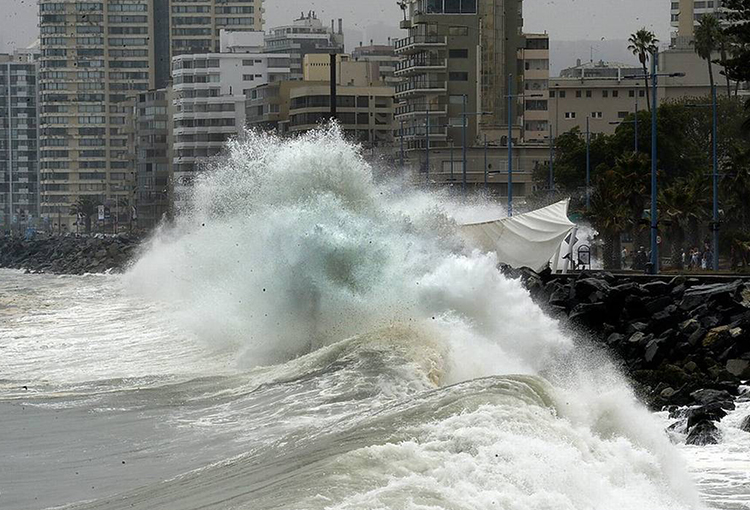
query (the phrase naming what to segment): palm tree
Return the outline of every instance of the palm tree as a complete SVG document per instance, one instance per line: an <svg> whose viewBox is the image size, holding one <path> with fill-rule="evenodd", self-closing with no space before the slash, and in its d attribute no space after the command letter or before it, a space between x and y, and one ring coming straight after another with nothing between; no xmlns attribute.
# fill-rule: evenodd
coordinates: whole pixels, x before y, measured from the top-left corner
<svg viewBox="0 0 750 510"><path fill-rule="evenodd" d="M84 217L85 223L85 230L88 235L91 231L92 218L97 212L99 201L98 197L89 195L83 195L78 197L77 201L71 206L71 214Z"/></svg>
<svg viewBox="0 0 750 510"><path fill-rule="evenodd" d="M719 43L721 27L718 21L713 15L703 15L700 20L694 34L694 45L695 51L702 59L706 60L708 67L711 90L713 93L714 87L714 80L712 60L712 55L717 48Z"/></svg>
<svg viewBox="0 0 750 510"><path fill-rule="evenodd" d="M659 42L654 33L648 30L645 27L630 35L628 50L637 56L643 68L644 74L644 88L647 101L647 105L649 112L651 109L650 100L648 92L648 72L647 65L649 58L655 54L657 50L657 45Z"/></svg>
<svg viewBox="0 0 750 510"><path fill-rule="evenodd" d="M671 244L671 251L672 267L682 270L682 252L685 247L686 230L699 221L704 215L705 207L705 198L699 180L702 176L696 174L697 179L691 177L677 179L668 186L663 187L659 195L660 209L665 219L664 223L667 227Z"/></svg>
<svg viewBox="0 0 750 510"><path fill-rule="evenodd" d="M645 244L644 233L644 219L643 215L648 198L650 177L650 158L643 153L635 154L630 153L617 158L611 175L612 183L619 191L620 199L628 210L628 220L634 243L637 247Z"/></svg>
<svg viewBox="0 0 750 510"><path fill-rule="evenodd" d="M592 224L604 239L603 260L605 270L621 269L621 233L626 230L629 222L629 211L623 200L622 188L617 185L618 177L615 169L607 169L597 180L595 190L591 198L591 207L589 213Z"/></svg>

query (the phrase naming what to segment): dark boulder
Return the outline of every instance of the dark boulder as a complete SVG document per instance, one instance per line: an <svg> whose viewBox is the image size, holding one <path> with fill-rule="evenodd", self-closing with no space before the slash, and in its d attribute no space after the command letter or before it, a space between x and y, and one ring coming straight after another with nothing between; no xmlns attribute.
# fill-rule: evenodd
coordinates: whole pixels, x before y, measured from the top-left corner
<svg viewBox="0 0 750 510"><path fill-rule="evenodd" d="M702 446L714 444L718 444L720 441L720 432L714 423L707 420L705 420L698 423L690 430L686 439L686 445Z"/></svg>

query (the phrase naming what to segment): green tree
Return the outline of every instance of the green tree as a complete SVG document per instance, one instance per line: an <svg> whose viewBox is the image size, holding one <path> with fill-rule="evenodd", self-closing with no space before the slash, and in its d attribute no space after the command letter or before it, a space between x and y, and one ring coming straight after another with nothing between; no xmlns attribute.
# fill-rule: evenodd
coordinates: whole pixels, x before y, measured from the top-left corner
<svg viewBox="0 0 750 510"><path fill-rule="evenodd" d="M621 269L621 235L627 228L629 224L629 212L623 198L623 188L618 185L620 179L616 169L603 169L596 180L594 191L591 197L591 206L588 216L594 228L598 231L604 242L603 253L603 264L605 270L612 270Z"/></svg>
<svg viewBox="0 0 750 510"><path fill-rule="evenodd" d="M712 56L719 46L719 40L721 37L721 28L717 19L712 15L703 15L699 21L699 25L696 27L694 35L694 45L695 51L702 59L706 60L708 67L711 90L713 90L715 84L714 80Z"/></svg>
<svg viewBox="0 0 750 510"><path fill-rule="evenodd" d="M85 233L91 233L92 218L98 213L98 206L100 202L99 197L90 195L83 195L78 197L77 201L71 206L71 214L84 218L85 224Z"/></svg>
<svg viewBox="0 0 750 510"><path fill-rule="evenodd" d="M643 68L644 74L644 89L646 93L648 112L651 108L650 99L648 92L648 73L647 64L656 52L659 40L656 38L655 34L644 27L630 36L629 41L628 50L637 56Z"/></svg>
<svg viewBox="0 0 750 510"><path fill-rule="evenodd" d="M723 5L727 10L726 16L729 22L722 27L722 35L731 41L731 50L727 56L722 55L721 63L728 78L737 82L750 82L750 0L724 0Z"/></svg>
<svg viewBox="0 0 750 510"><path fill-rule="evenodd" d="M687 178L681 177L662 189L659 195L659 207L670 242L671 250L671 263L674 268L682 269L682 251L686 249L685 243L687 231L697 225L699 221L707 217L707 197L705 180L701 174L696 174ZM692 238L690 245L698 245L697 238Z"/></svg>

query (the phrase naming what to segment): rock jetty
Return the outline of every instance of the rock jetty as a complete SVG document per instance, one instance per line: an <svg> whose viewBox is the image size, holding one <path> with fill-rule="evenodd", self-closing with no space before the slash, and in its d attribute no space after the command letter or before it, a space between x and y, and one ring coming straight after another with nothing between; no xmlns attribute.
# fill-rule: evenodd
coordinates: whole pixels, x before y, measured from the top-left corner
<svg viewBox="0 0 750 510"><path fill-rule="evenodd" d="M74 274L97 273L122 270L132 258L139 243L139 238L124 235L108 236L101 235L87 236L65 235L25 240L18 237L0 237L0 267L4 268L23 269L29 272L43 272L61 274Z"/></svg>
<svg viewBox="0 0 750 510"><path fill-rule="evenodd" d="M741 381L750 379L750 284L742 280L714 282L679 275L668 280L613 275L605 272L554 275L549 271L539 273L526 269L516 270L503 266L502 271L509 277L521 279L535 301L567 327L582 333L612 353L632 382L641 399L655 410L669 409L671 417L680 420L689 444L703 445L717 442L719 438L715 423L736 407L734 402L740 391Z"/></svg>

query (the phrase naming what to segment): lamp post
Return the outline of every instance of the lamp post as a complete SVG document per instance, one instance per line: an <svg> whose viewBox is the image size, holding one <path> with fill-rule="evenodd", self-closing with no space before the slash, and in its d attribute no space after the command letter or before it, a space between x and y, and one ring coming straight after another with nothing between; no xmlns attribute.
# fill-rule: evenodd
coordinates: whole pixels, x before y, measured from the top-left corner
<svg viewBox="0 0 750 510"><path fill-rule="evenodd" d="M652 143L651 196L651 270L652 274L658 274L659 270L658 237L658 194L657 171L657 117L658 103L657 92L658 80L657 69L658 49L653 52L652 59L652 118Z"/></svg>
<svg viewBox="0 0 750 510"><path fill-rule="evenodd" d="M549 134L550 142L549 147L550 151L549 158L549 190L550 194L554 194L554 141L552 124L550 122L549 129Z"/></svg>
<svg viewBox="0 0 750 510"><path fill-rule="evenodd" d="M652 99L651 120L652 125L651 170L651 273L656 275L659 271L658 232L658 193L657 170L657 158L658 154L657 141L657 122L658 100L657 94L658 88L658 76L677 77L684 77L685 73L681 72L657 74L658 48L651 56ZM626 76L625 79L643 79L647 80L647 76L640 77L636 76Z"/></svg>
<svg viewBox="0 0 750 510"><path fill-rule="evenodd" d="M485 132L484 137L484 188L486 193L488 182L488 153L487 151L488 149L487 136Z"/></svg>
<svg viewBox="0 0 750 510"><path fill-rule="evenodd" d="M404 166L404 130L404 122L402 119L400 122L400 167L403 172Z"/></svg>
<svg viewBox="0 0 750 510"><path fill-rule="evenodd" d="M713 208L711 231L712 229L712 241L713 249L712 266L714 270L719 270L719 216L718 193L719 176L718 169L718 111L716 87L712 87L711 104L706 104L686 105L691 108L710 107L712 110L712 166Z"/></svg>
<svg viewBox="0 0 750 510"><path fill-rule="evenodd" d="M465 196L467 184L467 133L468 117L476 115L476 116L487 115L491 112L476 111L478 112L466 112L467 104L467 95L463 95L463 111L461 115L462 119L461 129L462 127L462 191Z"/></svg>
<svg viewBox="0 0 750 510"><path fill-rule="evenodd" d="M586 206L586 210L589 211L590 209L590 149L590 136L589 115L586 118L586 188L585 192Z"/></svg>
<svg viewBox="0 0 750 510"><path fill-rule="evenodd" d="M429 104L426 109L426 131L425 135L426 139L425 146L426 172L426 184L429 185L430 156L430 133Z"/></svg>

